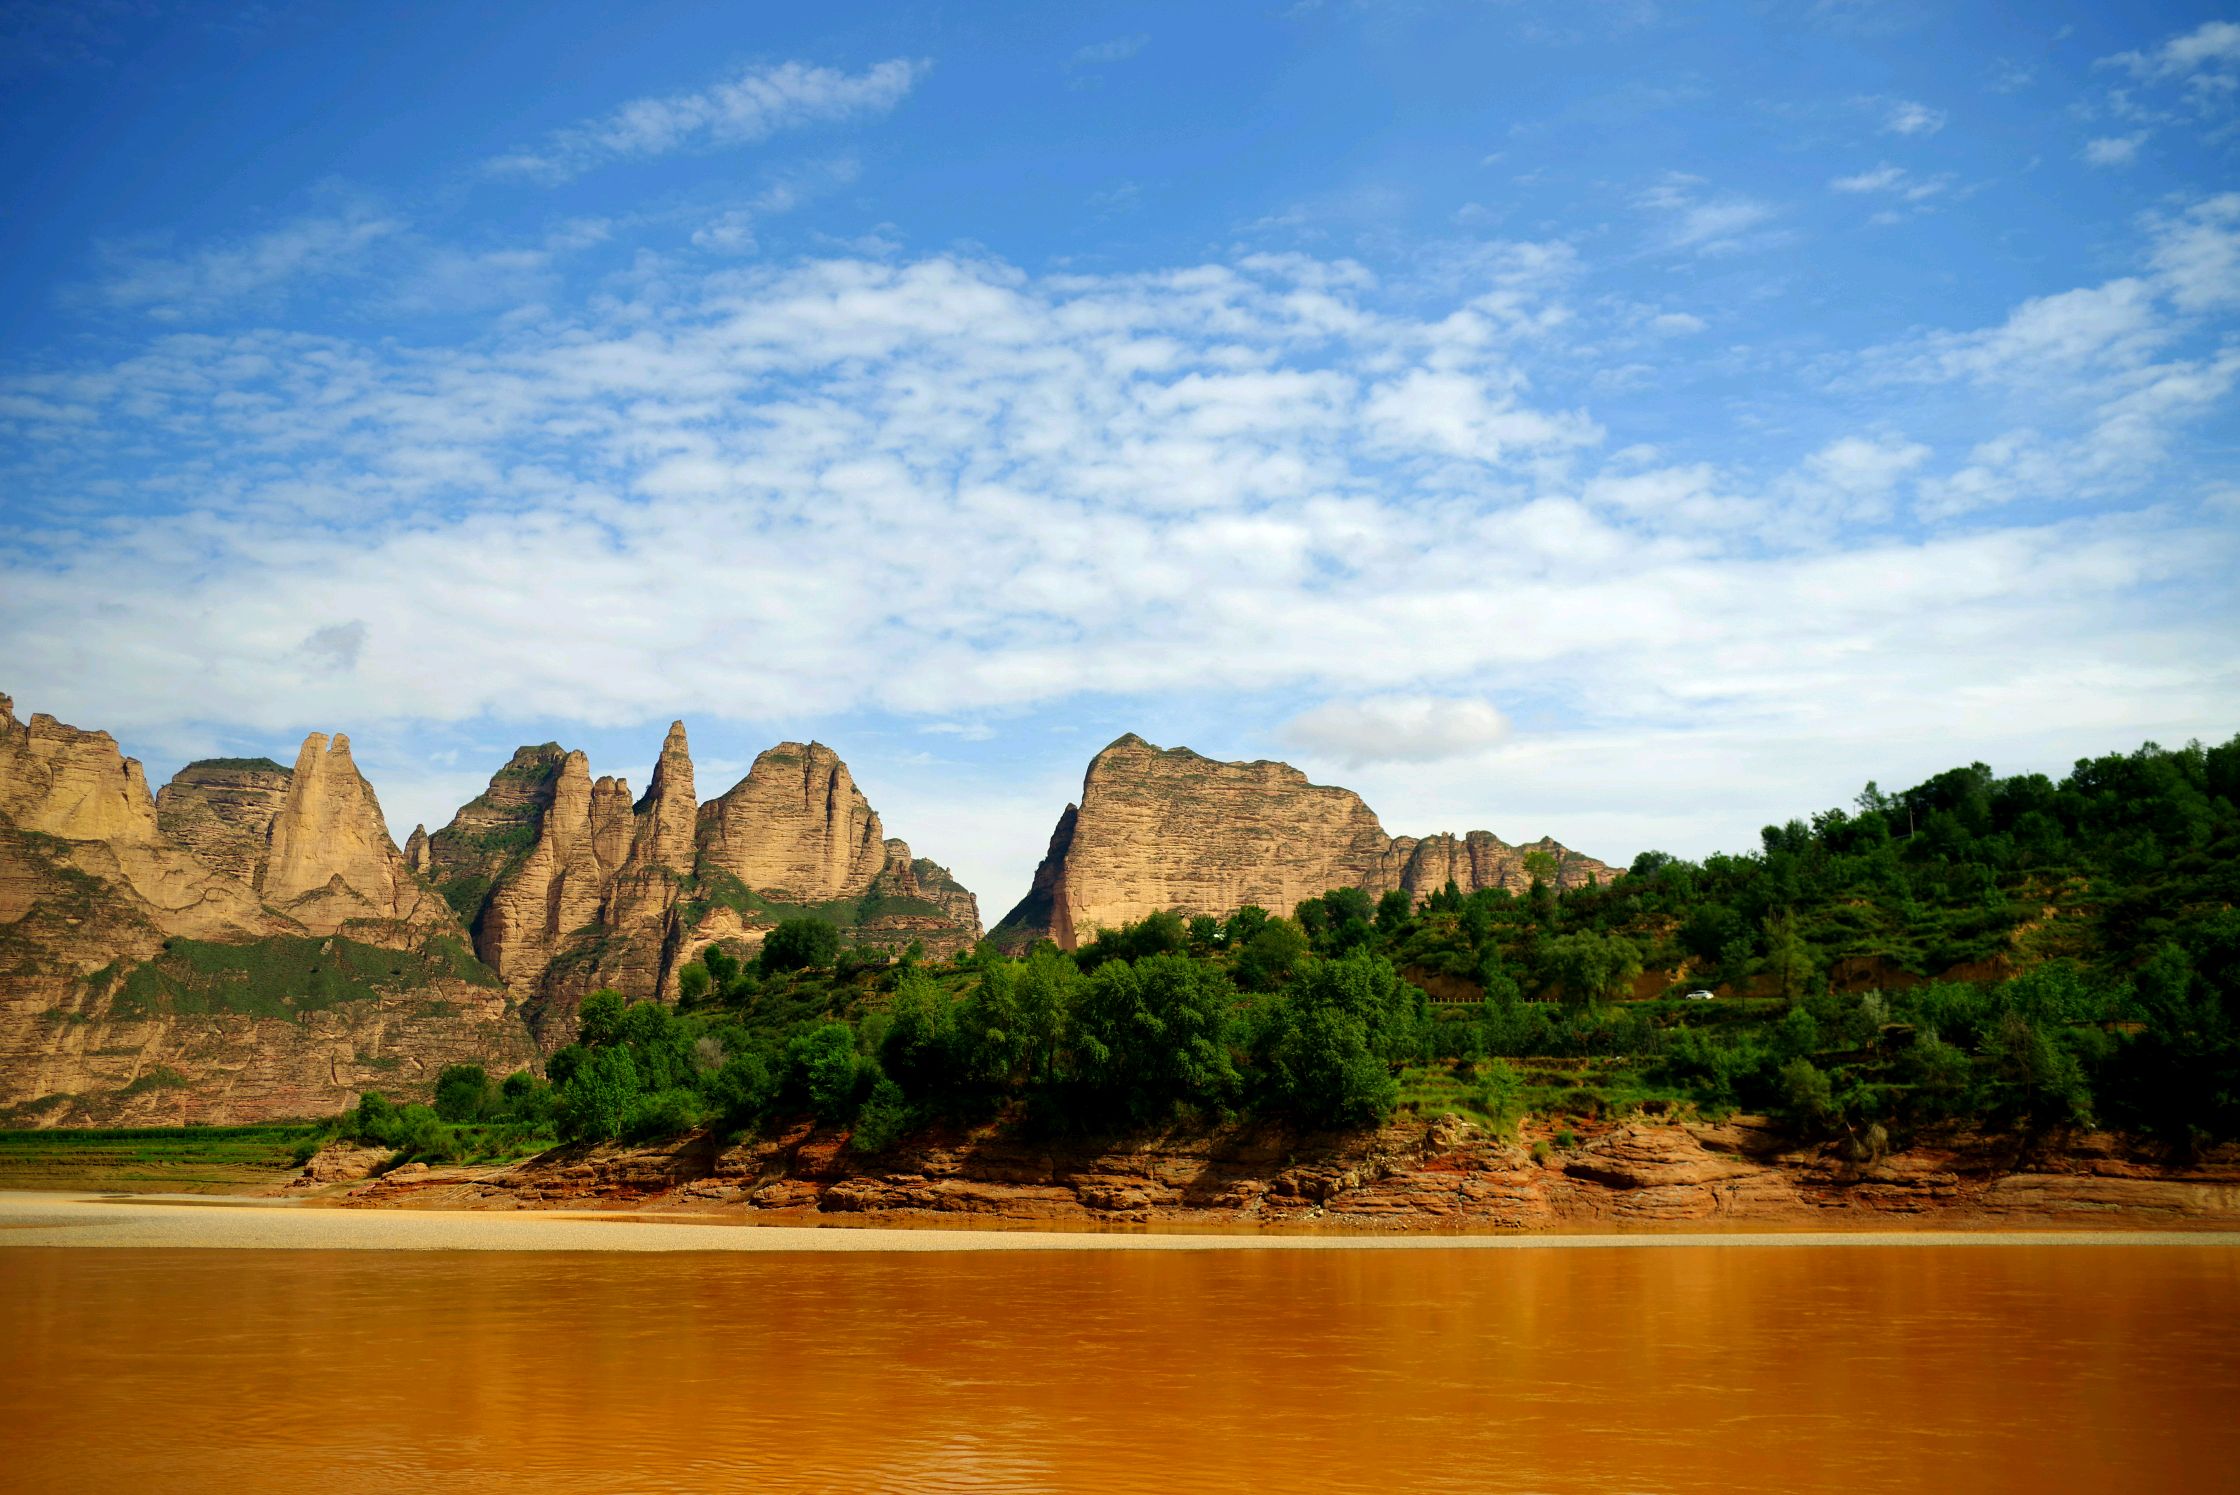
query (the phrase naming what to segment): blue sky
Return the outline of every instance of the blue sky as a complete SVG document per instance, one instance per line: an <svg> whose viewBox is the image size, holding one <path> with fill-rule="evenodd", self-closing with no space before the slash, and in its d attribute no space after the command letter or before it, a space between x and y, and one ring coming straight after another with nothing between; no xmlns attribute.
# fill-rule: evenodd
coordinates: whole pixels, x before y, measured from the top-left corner
<svg viewBox="0 0 2240 1495"><path fill-rule="evenodd" d="M897 835L956 867L993 917L1017 897L1090 752L1125 730L1225 757L1278 756L1361 790L1395 833L1481 827L1605 855L1747 847L1759 825L1966 760L2057 771L2078 755L2238 729L2240 14L2194 5L1508 3L862 7L0 4L0 685L28 710L113 730L156 776L209 752L289 752L305 730L349 731L398 832L443 821L517 742L559 739L641 786L666 722L686 718L707 797L781 736L832 742Z"/></svg>

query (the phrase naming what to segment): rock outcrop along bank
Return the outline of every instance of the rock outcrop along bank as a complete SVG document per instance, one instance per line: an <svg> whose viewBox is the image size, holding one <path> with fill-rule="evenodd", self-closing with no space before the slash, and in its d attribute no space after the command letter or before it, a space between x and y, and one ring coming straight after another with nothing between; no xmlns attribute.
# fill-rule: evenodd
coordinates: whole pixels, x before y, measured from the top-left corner
<svg viewBox="0 0 2240 1495"><path fill-rule="evenodd" d="M1339 887L1360 887L1375 896L1397 887L1421 902L1451 879L1464 894L1488 887L1523 891L1532 879L1532 858L1544 857L1549 881L1562 888L1613 877L1613 868L1548 840L1513 846L1488 832L1390 838L1366 804L1350 790L1311 784L1299 770L1277 761L1217 762L1185 749L1160 749L1129 733L1096 755L1088 767L1080 803L1065 809L1029 893L993 931L999 944L1018 949L1042 937L1072 949L1100 928L1114 928L1163 910L1222 917L1248 904L1287 914L1300 901Z"/></svg>
<svg viewBox="0 0 2240 1495"><path fill-rule="evenodd" d="M852 1152L844 1135L803 1125L770 1138L728 1145L708 1133L659 1147L574 1146L496 1171L413 1168L355 1186L345 1202L369 1206L580 1208L738 1212L758 1217L851 1216L901 1223L967 1218L1012 1222L1243 1226L1291 1224L1360 1231L1549 1231L1636 1228L1975 1228L2041 1225L2240 1226L2240 1148L2225 1147L2183 1163L2137 1150L2109 1134L2074 1134L2030 1144L2014 1138L1959 1132L1874 1161L1849 1160L1833 1147L1804 1146L1747 1117L1716 1125L1635 1120L1558 1137L1534 1126L1507 1140L1451 1115L1428 1123L1413 1118L1350 1138L1305 1137L1266 1127L1155 1135L1116 1146L1038 1143L1000 1126L923 1136L874 1159Z"/></svg>
<svg viewBox="0 0 2240 1495"><path fill-rule="evenodd" d="M672 994L678 967L718 939L748 954L781 918L806 913L836 923L850 941L948 954L981 935L977 901L942 868L889 837L836 754L820 744L780 744L722 799L701 806L683 723L671 726L643 798L555 743L519 749L451 823L398 849L345 735L310 734L290 767L266 758L190 763L158 795L109 734L77 730L41 713L22 723L0 695L0 1124L177 1125L333 1114L368 1089L423 1099L444 1065L471 1062L508 1073L571 1039L581 997L604 985L636 997Z"/></svg>

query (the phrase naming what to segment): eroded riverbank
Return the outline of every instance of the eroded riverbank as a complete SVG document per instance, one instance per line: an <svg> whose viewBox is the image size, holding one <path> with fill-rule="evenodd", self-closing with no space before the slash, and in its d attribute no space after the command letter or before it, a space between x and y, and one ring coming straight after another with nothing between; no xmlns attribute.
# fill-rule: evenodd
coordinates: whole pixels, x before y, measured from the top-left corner
<svg viewBox="0 0 2240 1495"><path fill-rule="evenodd" d="M801 1125L768 1137L733 1142L709 1133L660 1144L563 1147L511 1166L477 1169L408 1166L380 1171L386 1155L342 1148L321 1156L286 1192L367 1208L482 1210L605 1209L778 1220L847 1217L868 1223L985 1222L1061 1227L1120 1226L1341 1230L1365 1234L1545 1233L1688 1229L1851 1230L2157 1227L2240 1229L2240 1151L2229 1147L2178 1160L2103 1132L2037 1138L1955 1131L1879 1157L1851 1158L1835 1145L1803 1144L1748 1118L1712 1123L1637 1120L1564 1132L1497 1136L1451 1116L1341 1137L1303 1138L1263 1127L1168 1133L1112 1144L1038 1141L999 1126L920 1135L880 1156L853 1151L845 1134Z"/></svg>
<svg viewBox="0 0 2240 1495"><path fill-rule="evenodd" d="M2123 1229L2067 1230L1694 1231L1510 1234L1467 1233L1359 1234L1338 1230L1164 1229L1118 1227L1059 1229L959 1223L917 1228L737 1215L721 1217L556 1211L360 1210L328 1208L314 1202L17 1192L0 1194L0 1247L276 1250L662 1252L867 1252L1442 1249L1872 1246L1925 1247L2011 1245L2240 1247L2240 1231Z"/></svg>

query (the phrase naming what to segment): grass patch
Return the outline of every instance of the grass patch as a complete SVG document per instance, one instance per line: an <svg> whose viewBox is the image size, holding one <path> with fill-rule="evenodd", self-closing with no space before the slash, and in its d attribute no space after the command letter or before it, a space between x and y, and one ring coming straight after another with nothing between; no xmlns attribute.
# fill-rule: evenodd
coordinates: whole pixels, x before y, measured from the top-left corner
<svg viewBox="0 0 2240 1495"><path fill-rule="evenodd" d="M194 1192L221 1192L271 1184L298 1165L297 1149L320 1130L317 1123L297 1122L225 1127L104 1128L0 1131L0 1188L28 1189L86 1187Z"/></svg>
<svg viewBox="0 0 2240 1495"><path fill-rule="evenodd" d="M169 940L161 954L118 975L113 968L97 974L94 994L106 997L109 1015L130 1020L154 1016L236 1014L287 1020L350 1002L378 1001L384 994L413 990L446 979L486 986L498 983L455 936L438 935L416 950L390 950L345 938L275 937L244 944L223 944L180 938Z"/></svg>

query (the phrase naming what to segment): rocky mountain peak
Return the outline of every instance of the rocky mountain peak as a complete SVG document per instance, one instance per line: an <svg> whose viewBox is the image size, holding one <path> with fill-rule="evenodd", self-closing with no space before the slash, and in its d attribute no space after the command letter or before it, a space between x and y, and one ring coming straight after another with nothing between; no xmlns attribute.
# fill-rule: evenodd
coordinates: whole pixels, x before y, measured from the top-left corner
<svg viewBox="0 0 2240 1495"><path fill-rule="evenodd" d="M347 736L311 733L305 739L270 827L266 852L255 882L266 902L285 911L316 933L334 933L350 920L369 919L435 924L450 922L390 838L376 795L351 758Z"/></svg>
<svg viewBox="0 0 2240 1495"><path fill-rule="evenodd" d="M1292 765L1272 761L1220 762L1184 749L1161 749L1130 732L1095 756L1085 776L1081 802L1065 810L1028 894L995 930L999 941L1015 947L1047 936L1070 949L1100 927L1116 927L1162 910L1223 916L1248 903L1285 914L1300 901L1336 887L1360 887L1375 895L1400 887L1421 901L1452 877L1461 889L1524 885L1523 852L1486 832L1418 838L1390 838L1368 806L1351 790L1314 784ZM1550 848L1563 886L1612 870L1549 842Z"/></svg>
<svg viewBox="0 0 2240 1495"><path fill-rule="evenodd" d="M204 759L184 766L154 797L161 832L212 867L253 886L268 848L271 826L286 799L292 771L269 758Z"/></svg>
<svg viewBox="0 0 2240 1495"><path fill-rule="evenodd" d="M630 861L641 865L664 867L682 875L692 868L698 811L693 769L684 723L679 719L669 727L644 796L635 804L636 819Z"/></svg>
<svg viewBox="0 0 2240 1495"><path fill-rule="evenodd" d="M149 844L160 838L155 806L139 761L123 756L115 739L106 732L78 730L45 713L35 713L26 725L15 720L12 701L0 702L0 811L20 827L69 840Z"/></svg>
<svg viewBox="0 0 2240 1495"><path fill-rule="evenodd" d="M887 863L882 825L838 755L822 743L785 742L762 752L740 783L699 811L698 840L703 859L748 886L786 901L810 903L863 894Z"/></svg>

